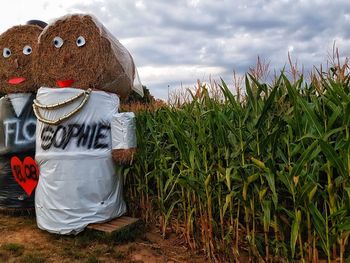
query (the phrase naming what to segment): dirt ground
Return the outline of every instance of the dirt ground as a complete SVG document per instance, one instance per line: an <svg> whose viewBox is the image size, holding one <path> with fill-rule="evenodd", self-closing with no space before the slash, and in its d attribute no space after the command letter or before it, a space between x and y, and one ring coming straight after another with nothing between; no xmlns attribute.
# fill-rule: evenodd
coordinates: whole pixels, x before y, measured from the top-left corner
<svg viewBox="0 0 350 263"><path fill-rule="evenodd" d="M0 214L0 262L21 262L26 263L49 262L128 262L161 263L165 262L169 263L188 262L198 263L207 262L204 256L196 254L187 250L180 240L174 236L163 240L156 228L147 228L144 226L139 226L137 231L128 231L121 235L117 236L110 236L89 230L83 232L76 236L63 236L50 234L37 228L34 216L13 216Z"/></svg>

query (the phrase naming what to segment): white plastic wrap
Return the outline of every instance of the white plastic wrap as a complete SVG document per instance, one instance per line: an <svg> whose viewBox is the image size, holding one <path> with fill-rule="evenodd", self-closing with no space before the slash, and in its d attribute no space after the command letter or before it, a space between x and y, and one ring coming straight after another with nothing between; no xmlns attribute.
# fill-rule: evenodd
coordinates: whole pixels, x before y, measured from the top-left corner
<svg viewBox="0 0 350 263"><path fill-rule="evenodd" d="M113 116L111 124L112 140L112 149L126 149L135 148L137 144L136 141L136 133L135 114L132 112L124 112L122 113L117 113Z"/></svg>
<svg viewBox="0 0 350 263"><path fill-rule="evenodd" d="M133 84L133 90L139 94L139 95L143 97L144 96L143 87L141 83L139 75L137 70L135 67L135 76Z"/></svg>
<svg viewBox="0 0 350 263"><path fill-rule="evenodd" d="M114 94L101 91L92 91L86 104L79 112L57 126L45 124L39 121L37 123L36 138L36 160L40 169L39 182L36 191L35 202L38 228L60 234L76 234L83 230L88 224L107 221L120 216L126 212L126 207L122 195L122 180L121 175L115 173L115 165L111 157L112 141L111 122L116 114L119 104L119 98ZM40 103L45 105L58 103L73 97L84 90L73 88L44 88L38 90L37 99ZM42 116L48 119L56 119L77 107L81 100L71 103L52 111L40 110Z"/></svg>
<svg viewBox="0 0 350 263"><path fill-rule="evenodd" d="M100 28L101 35L105 37L110 40L111 45L114 52L120 61L122 66L129 77L130 77L132 85L132 89L140 95L142 96L144 95L142 86L136 66L131 55L128 51L114 36L114 35L109 32L97 19L97 18L92 15L90 15L93 19L94 23L95 21L96 26Z"/></svg>

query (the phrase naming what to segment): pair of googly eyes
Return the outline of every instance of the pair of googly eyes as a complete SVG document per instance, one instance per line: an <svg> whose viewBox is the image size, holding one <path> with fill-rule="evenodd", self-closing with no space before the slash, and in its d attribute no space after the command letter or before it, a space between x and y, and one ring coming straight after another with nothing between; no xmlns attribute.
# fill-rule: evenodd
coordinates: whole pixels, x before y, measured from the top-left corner
<svg viewBox="0 0 350 263"><path fill-rule="evenodd" d="M53 45L57 48L59 48L63 46L64 42L62 38L58 36L56 36L53 40ZM84 37L83 36L79 36L76 40L76 45L79 47L81 47L85 45L86 41Z"/></svg>
<svg viewBox="0 0 350 263"><path fill-rule="evenodd" d="M32 49L29 45L25 45L27 46L24 46L23 50L23 54L28 55L30 55L32 53ZM4 48L3 51L3 57L7 58L11 56L12 53L10 49L8 48Z"/></svg>

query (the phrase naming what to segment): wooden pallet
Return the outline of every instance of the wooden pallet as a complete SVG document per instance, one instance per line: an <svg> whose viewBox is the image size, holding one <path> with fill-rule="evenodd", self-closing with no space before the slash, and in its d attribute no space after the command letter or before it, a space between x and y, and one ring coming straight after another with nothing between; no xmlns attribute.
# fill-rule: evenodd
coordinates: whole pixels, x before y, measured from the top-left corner
<svg viewBox="0 0 350 263"><path fill-rule="evenodd" d="M123 217L116 218L110 221L103 223L99 223L91 224L87 226L87 229L95 230L103 232L110 234L117 232L124 228L132 225L139 221L139 219L125 216L121 216Z"/></svg>

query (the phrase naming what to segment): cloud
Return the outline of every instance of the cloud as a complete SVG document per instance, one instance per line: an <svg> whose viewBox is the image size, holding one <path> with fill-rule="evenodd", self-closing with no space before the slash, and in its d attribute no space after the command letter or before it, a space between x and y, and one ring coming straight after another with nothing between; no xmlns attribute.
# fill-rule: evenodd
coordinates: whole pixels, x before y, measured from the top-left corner
<svg viewBox="0 0 350 263"><path fill-rule="evenodd" d="M18 17L32 19L39 14L45 14L45 18L58 16L64 12L84 12L93 13L127 48L134 58L139 70L141 80L156 97L166 98L168 86L179 86L185 83L191 85L198 79L208 78L210 76L221 76L230 83L233 70L243 75L255 62L258 55L271 63L271 67L280 70L288 61L288 50L293 60L297 60L299 65L303 65L306 70L311 70L312 66L327 62L335 40L343 57L349 55L350 49L350 2L343 0L254 0L249 1L241 0L179 0L167 1L155 0L151 1L141 0L65 0L60 4L50 1L38 0L37 9L31 13L19 12ZM27 7L29 2L22 0L21 5ZM1 11L0 15L13 12Z"/></svg>
<svg viewBox="0 0 350 263"><path fill-rule="evenodd" d="M255 62L258 55L270 62L272 68L281 69L288 61L288 52L290 52L293 60L297 60L299 65L304 65L304 69L311 69L313 65L324 64L335 41L344 55L349 53L349 33L347 29L350 21L350 4L346 1L267 1L230 1L178 0L169 2L161 1L119 1L100 1L77 7L85 11L97 10L100 5L106 6L107 13L99 14L104 21L129 49L133 55L140 68L140 75L144 82L155 95L164 96L165 92L161 92L161 85L167 87L169 83L195 83L196 79L211 75L219 75L230 82L234 68L239 74L244 74Z"/></svg>
<svg viewBox="0 0 350 263"><path fill-rule="evenodd" d="M23 0L2 0L1 3L2 6L0 10L1 23L0 24L0 33L11 27L15 25L21 24L25 24L27 20L36 19L40 19L46 21L46 22L50 20L63 15L70 11L72 6L76 0L62 0L58 1L40 0L31 1Z"/></svg>

